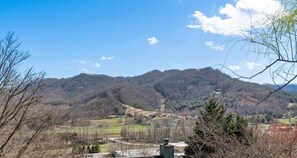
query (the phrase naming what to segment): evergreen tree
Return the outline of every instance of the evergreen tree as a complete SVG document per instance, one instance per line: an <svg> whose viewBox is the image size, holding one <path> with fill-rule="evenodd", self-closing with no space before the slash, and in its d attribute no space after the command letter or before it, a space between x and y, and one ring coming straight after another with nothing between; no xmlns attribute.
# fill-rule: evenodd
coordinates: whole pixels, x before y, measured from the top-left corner
<svg viewBox="0 0 297 158"><path fill-rule="evenodd" d="M229 153L233 146L237 146L238 144L242 144L247 147L248 143L247 121L239 115L235 116L232 114L226 114L226 110L223 105L219 105L217 101L211 98L205 106L203 110L200 110L199 115L196 121L195 126L193 130L193 135L189 137L186 141L188 145L185 149L185 158L199 157L203 158L212 157L225 157Z"/></svg>

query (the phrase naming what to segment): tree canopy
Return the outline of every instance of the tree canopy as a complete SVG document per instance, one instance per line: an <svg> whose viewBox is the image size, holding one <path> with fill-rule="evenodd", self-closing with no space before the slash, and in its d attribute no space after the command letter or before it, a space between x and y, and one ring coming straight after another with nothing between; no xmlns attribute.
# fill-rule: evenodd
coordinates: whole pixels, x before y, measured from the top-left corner
<svg viewBox="0 0 297 158"><path fill-rule="evenodd" d="M223 105L219 105L217 101L211 98L205 105L203 110L201 110L196 121L195 126L193 130L193 135L189 137L185 142L189 145L185 148L185 157L188 158L200 157L204 158L211 157L226 157L230 153L237 148L244 148L250 145L248 141L250 136L247 129L247 121L243 117L239 115L235 115L231 113L227 113Z"/></svg>

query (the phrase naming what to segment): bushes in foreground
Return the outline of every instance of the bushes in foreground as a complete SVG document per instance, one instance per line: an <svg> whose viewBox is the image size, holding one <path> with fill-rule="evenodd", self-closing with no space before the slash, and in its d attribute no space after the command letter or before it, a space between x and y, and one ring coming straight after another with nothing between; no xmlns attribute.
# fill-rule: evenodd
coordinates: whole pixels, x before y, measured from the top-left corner
<svg viewBox="0 0 297 158"><path fill-rule="evenodd" d="M100 144L98 143L93 144L95 145L77 145L73 147L73 151L72 149L73 154L81 154L96 153L100 153L101 149L100 148Z"/></svg>

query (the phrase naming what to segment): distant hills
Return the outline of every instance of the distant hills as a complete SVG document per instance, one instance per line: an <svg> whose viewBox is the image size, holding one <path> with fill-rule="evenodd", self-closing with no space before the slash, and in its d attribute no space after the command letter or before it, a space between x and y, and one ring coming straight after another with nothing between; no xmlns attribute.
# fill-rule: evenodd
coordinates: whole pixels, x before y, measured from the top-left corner
<svg viewBox="0 0 297 158"><path fill-rule="evenodd" d="M296 93L297 95L297 84L289 84L283 88L282 91ZM279 87L283 85L279 85L277 86L273 84L265 84L265 85L274 89L278 88Z"/></svg>
<svg viewBox="0 0 297 158"><path fill-rule="evenodd" d="M151 71L142 75L133 77L112 77L104 75L98 75L80 74L72 78L58 79L44 79L44 83L48 86L43 92L45 96L44 104L55 106L65 106L72 109L74 117L99 117L111 114L124 114L124 108L122 104L129 105L138 108L148 110L154 110L160 108L160 104L165 100L166 108L171 111L177 111L194 110L200 108L208 98L214 97L231 109L244 114L254 114L269 113L280 117L284 113L288 110L286 106L296 98L295 94L284 92L280 92L273 95L261 104L256 107L254 103L264 98L274 88L267 86L254 83L245 82L232 78L218 70L208 67L202 69L170 70L162 72L157 70Z"/></svg>

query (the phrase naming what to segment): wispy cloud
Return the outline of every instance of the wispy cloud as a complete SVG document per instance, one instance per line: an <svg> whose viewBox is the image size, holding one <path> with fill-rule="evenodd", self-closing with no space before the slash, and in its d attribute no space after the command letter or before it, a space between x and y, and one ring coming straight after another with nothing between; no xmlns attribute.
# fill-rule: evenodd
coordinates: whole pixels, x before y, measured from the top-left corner
<svg viewBox="0 0 297 158"><path fill-rule="evenodd" d="M92 72L88 69L93 68L99 68L101 67L100 63L91 61L81 60L73 60L75 61L71 61L76 64L76 66L81 70L79 71L86 72Z"/></svg>
<svg viewBox="0 0 297 158"><path fill-rule="evenodd" d="M103 56L99 59L102 60L111 60L116 58L113 56L108 57L104 56Z"/></svg>
<svg viewBox="0 0 297 158"><path fill-rule="evenodd" d="M88 62L84 60L78 60L77 62L80 64L87 64Z"/></svg>
<svg viewBox="0 0 297 158"><path fill-rule="evenodd" d="M160 41L155 37L151 37L147 39L148 43L148 44L153 45L158 43Z"/></svg>
<svg viewBox="0 0 297 158"><path fill-rule="evenodd" d="M200 29L205 32L209 32L214 34L231 35L242 35L243 31L243 28L250 28L251 26L256 27L260 27L263 23L264 18L268 15L272 15L278 12L283 10L283 7L278 0L236 0L236 5L227 4L219 9L219 16L215 15L211 17L206 16L205 14L199 11L195 11L192 16L197 20L186 26L189 28L194 29Z"/></svg>
<svg viewBox="0 0 297 158"><path fill-rule="evenodd" d="M228 68L233 71L236 71L241 69L241 66L239 65L231 65L233 66L229 66Z"/></svg>
<svg viewBox="0 0 297 158"><path fill-rule="evenodd" d="M223 51L224 49L224 45L218 44L219 43L215 43L212 41L206 41L205 44L209 47L215 50L219 51Z"/></svg>
<svg viewBox="0 0 297 158"><path fill-rule="evenodd" d="M98 63L94 63L93 66L93 67L100 68L102 66Z"/></svg>
<svg viewBox="0 0 297 158"><path fill-rule="evenodd" d="M263 67L264 65L259 63L251 62L246 62L246 66L248 70L253 70L257 68Z"/></svg>

